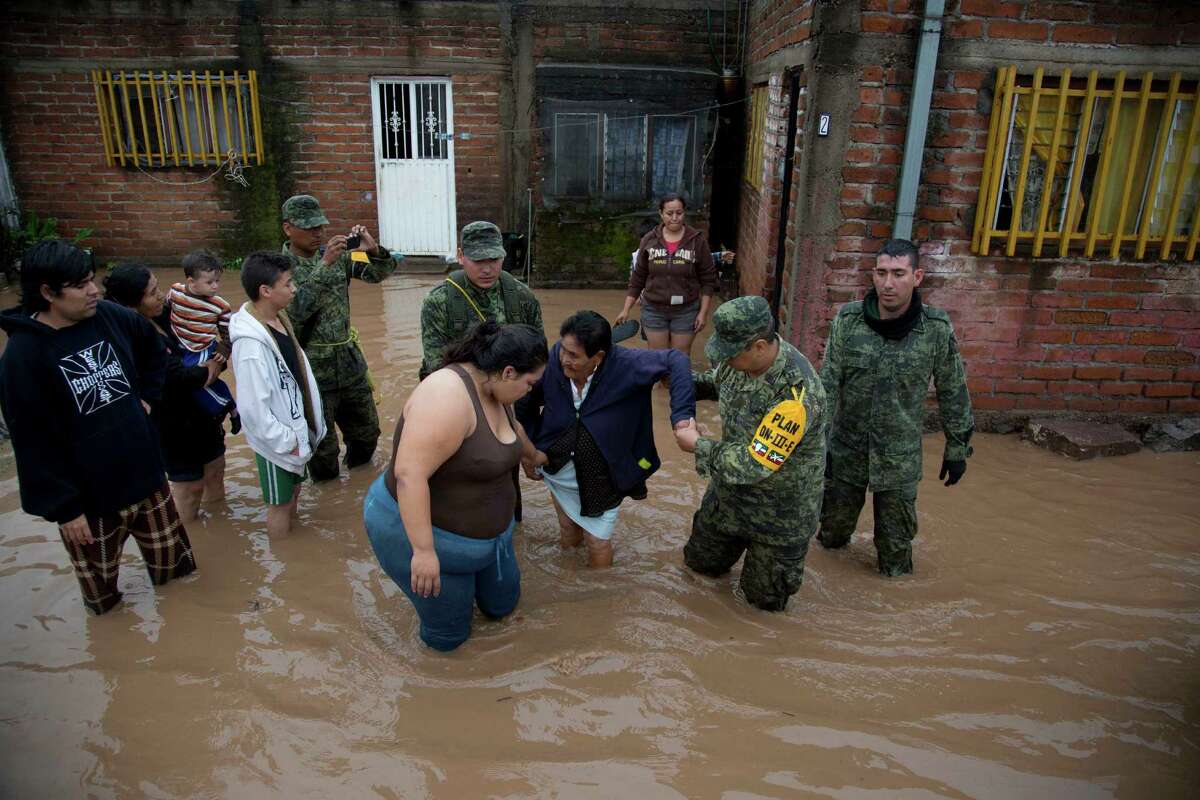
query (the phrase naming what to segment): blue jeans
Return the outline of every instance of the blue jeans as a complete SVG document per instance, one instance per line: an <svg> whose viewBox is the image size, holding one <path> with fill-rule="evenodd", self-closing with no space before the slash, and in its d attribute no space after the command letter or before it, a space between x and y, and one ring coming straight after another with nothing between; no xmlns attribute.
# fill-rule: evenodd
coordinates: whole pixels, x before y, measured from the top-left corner
<svg viewBox="0 0 1200 800"><path fill-rule="evenodd" d="M206 412L215 417L222 417L226 412L235 407L235 401L227 384L222 379L217 379L206 387L194 391L193 396L196 401ZM188 367L203 366L212 358L216 351L216 345L215 341L203 351L197 352L187 351L182 357L183 364Z"/></svg>
<svg viewBox="0 0 1200 800"><path fill-rule="evenodd" d="M470 636L474 604L485 615L492 618L502 618L515 610L520 594L520 574L512 546L514 524L511 520L506 530L494 539L474 539L433 527L434 547L440 563L441 592L438 597L421 597L413 593L411 587L411 562L413 551L403 524L396 501L387 490L384 479L381 475L369 488L364 504L364 521L369 540L382 567L413 604L420 619L420 637L429 646L440 651L454 650Z"/></svg>

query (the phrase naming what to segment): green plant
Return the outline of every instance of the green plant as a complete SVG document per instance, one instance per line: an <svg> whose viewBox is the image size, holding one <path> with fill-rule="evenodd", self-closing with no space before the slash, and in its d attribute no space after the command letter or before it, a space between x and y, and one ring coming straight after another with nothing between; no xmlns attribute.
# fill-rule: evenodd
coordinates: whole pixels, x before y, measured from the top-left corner
<svg viewBox="0 0 1200 800"><path fill-rule="evenodd" d="M40 218L35 212L27 212L22 218L20 226L12 229L0 225L0 268L6 273L14 273L22 254L30 247L38 242L60 238L57 219L53 217ZM91 237L93 228L82 228L69 240L76 245ZM2 213L9 213L12 209L2 209Z"/></svg>
<svg viewBox="0 0 1200 800"><path fill-rule="evenodd" d="M245 257L238 257L223 259L222 268L226 271L240 271Z"/></svg>

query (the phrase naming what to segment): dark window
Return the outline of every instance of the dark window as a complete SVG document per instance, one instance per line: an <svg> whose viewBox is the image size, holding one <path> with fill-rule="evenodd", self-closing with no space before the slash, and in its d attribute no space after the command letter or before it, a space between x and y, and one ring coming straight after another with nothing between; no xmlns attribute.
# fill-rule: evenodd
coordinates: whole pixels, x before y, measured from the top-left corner
<svg viewBox="0 0 1200 800"><path fill-rule="evenodd" d="M587 197L596 193L598 180L599 115L591 113L560 113L555 115L554 140L555 194L566 197Z"/></svg>
<svg viewBox="0 0 1200 800"><path fill-rule="evenodd" d="M552 116L553 177L547 194L564 198L602 198L615 201L648 201L670 191L692 196L695 190L697 118L694 114L650 115L626 112L614 113L555 112Z"/></svg>
<svg viewBox="0 0 1200 800"><path fill-rule="evenodd" d="M652 174L651 197L656 198L670 192L686 193L691 184L692 142L693 120L692 116L652 116L651 134Z"/></svg>
<svg viewBox="0 0 1200 800"><path fill-rule="evenodd" d="M639 198L644 196L646 177L646 116L606 116L605 123L604 180L604 195L616 198Z"/></svg>

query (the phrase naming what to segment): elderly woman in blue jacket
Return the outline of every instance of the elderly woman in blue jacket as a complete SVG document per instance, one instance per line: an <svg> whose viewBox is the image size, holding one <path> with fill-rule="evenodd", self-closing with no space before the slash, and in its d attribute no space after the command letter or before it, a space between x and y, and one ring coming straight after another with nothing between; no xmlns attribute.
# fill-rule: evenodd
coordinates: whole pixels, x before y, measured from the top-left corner
<svg viewBox="0 0 1200 800"><path fill-rule="evenodd" d="M538 453L536 460L522 463L528 477L546 481L559 517L562 547L570 549L586 542L590 567L608 567L613 561L612 535L620 505L626 497L646 498L646 481L661 465L654 443L651 397L656 382L669 377L672 426L682 427L695 417L695 397L689 359L679 351L630 349L613 345L611 326L600 314L585 309L569 317L560 327L560 341L553 346L547 368L518 415Z"/></svg>

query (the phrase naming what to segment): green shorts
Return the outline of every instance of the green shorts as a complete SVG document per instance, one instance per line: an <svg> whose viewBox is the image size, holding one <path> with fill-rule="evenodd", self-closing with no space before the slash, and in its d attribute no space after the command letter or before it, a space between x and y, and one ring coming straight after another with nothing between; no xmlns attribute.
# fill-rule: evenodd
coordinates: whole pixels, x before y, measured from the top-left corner
<svg viewBox="0 0 1200 800"><path fill-rule="evenodd" d="M296 488L305 480L307 474L296 474L274 464L255 452L255 458L264 499L268 505L283 505L291 502Z"/></svg>

